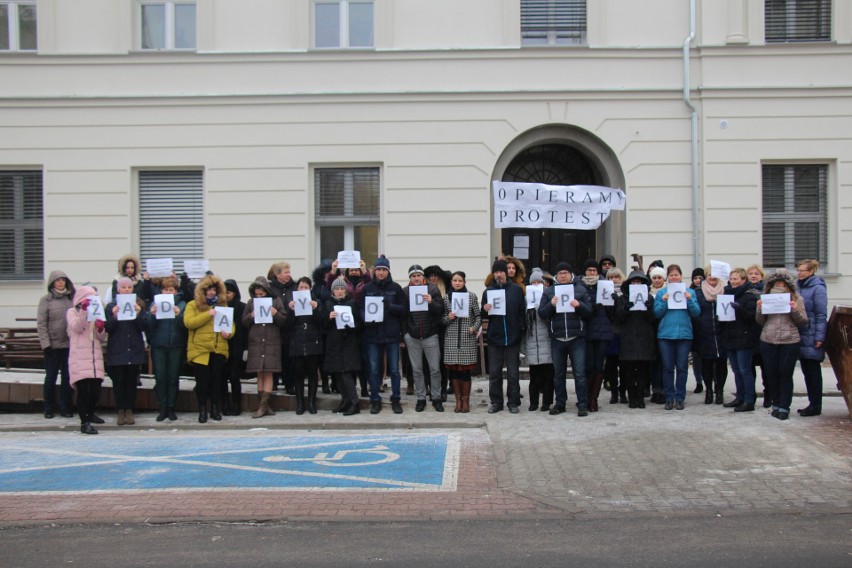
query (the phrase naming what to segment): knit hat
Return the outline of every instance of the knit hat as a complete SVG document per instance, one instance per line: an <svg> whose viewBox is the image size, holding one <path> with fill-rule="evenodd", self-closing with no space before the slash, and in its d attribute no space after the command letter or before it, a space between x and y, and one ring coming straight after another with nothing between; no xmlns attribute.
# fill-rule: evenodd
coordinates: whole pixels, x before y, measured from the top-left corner
<svg viewBox="0 0 852 568"><path fill-rule="evenodd" d="M390 270L390 265L389 261L386 257L382 256L381 256L375 261L374 266L374 268L385 268L389 270Z"/></svg>
<svg viewBox="0 0 852 568"><path fill-rule="evenodd" d="M597 261L595 259L589 258L584 262L583 269L583 274L590 268L594 268L599 271L599 265Z"/></svg>
<svg viewBox="0 0 852 568"><path fill-rule="evenodd" d="M415 264L410 266L408 272L408 276L410 277L415 274L424 274L423 268L419 265Z"/></svg>
<svg viewBox="0 0 852 568"><path fill-rule="evenodd" d="M333 282L331 286L331 291L333 292L334 290L338 288L343 288L344 290L347 288L345 279L342 277L337 277Z"/></svg>
<svg viewBox="0 0 852 568"><path fill-rule="evenodd" d="M562 271L568 271L568 272L573 274L573 269L570 263L566 262L562 261L564 262L559 262L556 266L554 270L555 273L558 273Z"/></svg>
<svg viewBox="0 0 852 568"><path fill-rule="evenodd" d="M544 282L544 276L542 270L538 267L534 267L530 275L529 280L530 284L537 282Z"/></svg>
<svg viewBox="0 0 852 568"><path fill-rule="evenodd" d="M129 286L133 287L134 285L133 280L127 277L122 277L118 279L117 278L116 288L124 286Z"/></svg>
<svg viewBox="0 0 852 568"><path fill-rule="evenodd" d="M492 269L492 273L499 272L503 272L508 274L508 268L507 263L503 260L496 260L493 264Z"/></svg>
<svg viewBox="0 0 852 568"><path fill-rule="evenodd" d="M693 279L697 276L699 276L703 278L701 279L705 278L705 273L704 269L699 267L700 268L696 268L692 271L691 278Z"/></svg>
<svg viewBox="0 0 852 568"><path fill-rule="evenodd" d="M649 273L649 275L652 279L654 276L660 276L665 279L666 277L666 273L665 269L659 266L654 266L652 267Z"/></svg>

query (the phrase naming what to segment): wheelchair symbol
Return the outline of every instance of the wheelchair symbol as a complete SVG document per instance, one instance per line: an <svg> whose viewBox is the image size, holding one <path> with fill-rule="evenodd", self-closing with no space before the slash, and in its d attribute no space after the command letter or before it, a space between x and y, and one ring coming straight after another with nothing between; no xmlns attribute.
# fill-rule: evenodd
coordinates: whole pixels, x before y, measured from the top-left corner
<svg viewBox="0 0 852 568"><path fill-rule="evenodd" d="M378 445L371 448L344 450L337 451L331 456L326 452L321 452L310 458L293 458L286 456L270 456L263 458L263 461L270 462L310 462L315 464L336 467L352 467L377 465L394 462L400 458L399 454L389 451L389 447L382 445ZM370 454L380 456L370 461L360 461L360 458L366 457Z"/></svg>

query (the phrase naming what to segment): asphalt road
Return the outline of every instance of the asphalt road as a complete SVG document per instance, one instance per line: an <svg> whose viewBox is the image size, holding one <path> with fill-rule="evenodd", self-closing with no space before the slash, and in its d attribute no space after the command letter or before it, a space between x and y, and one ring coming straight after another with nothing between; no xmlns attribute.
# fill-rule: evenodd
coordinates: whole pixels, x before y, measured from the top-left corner
<svg viewBox="0 0 852 568"><path fill-rule="evenodd" d="M593 519L390 522L317 522L173 524L155 525L100 524L16 527L0 528L0 565L18 568L66 566L97 568L164 566L208 567L213 566L373 566L440 567L553 566L614 567L655 566L725 567L746 566L750 568L806 566L810 568L849 567L852 563L852 517L844 514L774 514L767 515L703 516L612 516Z"/></svg>

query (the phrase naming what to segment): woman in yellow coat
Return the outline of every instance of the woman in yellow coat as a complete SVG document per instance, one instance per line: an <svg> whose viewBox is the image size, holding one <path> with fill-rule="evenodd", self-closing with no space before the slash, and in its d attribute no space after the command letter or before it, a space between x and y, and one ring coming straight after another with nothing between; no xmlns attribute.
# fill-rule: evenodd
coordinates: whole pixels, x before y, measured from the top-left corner
<svg viewBox="0 0 852 568"><path fill-rule="evenodd" d="M217 421L221 420L219 401L225 366L229 355L228 339L234 331L234 324L231 320L230 332L214 332L214 321L221 307L227 308L226 289L222 280L213 275L208 275L197 284L194 295L194 300L187 304L184 316L184 324L188 331L187 357L192 366L196 382L195 390L198 401L200 423L206 423L208 417L207 404L210 399L210 417Z"/></svg>

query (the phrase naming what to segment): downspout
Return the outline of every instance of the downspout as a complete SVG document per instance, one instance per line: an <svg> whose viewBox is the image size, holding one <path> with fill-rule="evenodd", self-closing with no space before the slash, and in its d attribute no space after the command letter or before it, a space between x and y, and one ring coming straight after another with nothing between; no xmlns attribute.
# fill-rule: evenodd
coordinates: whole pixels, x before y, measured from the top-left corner
<svg viewBox="0 0 852 568"><path fill-rule="evenodd" d="M693 226L692 234L693 246L693 267L701 266L699 255L700 223L699 208L698 175L698 116L696 108L692 103L690 97L690 45L696 34L696 0L690 0L690 25L689 34L683 42L683 69L684 73L683 92L683 98L684 102L691 112L691 179Z"/></svg>

